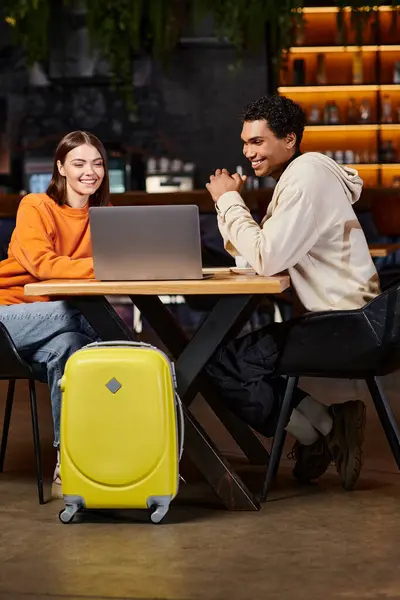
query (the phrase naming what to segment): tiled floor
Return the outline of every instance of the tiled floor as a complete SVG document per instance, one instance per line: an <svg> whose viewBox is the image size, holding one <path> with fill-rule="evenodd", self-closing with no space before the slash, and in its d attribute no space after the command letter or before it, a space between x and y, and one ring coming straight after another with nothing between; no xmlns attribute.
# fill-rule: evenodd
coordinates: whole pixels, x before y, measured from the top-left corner
<svg viewBox="0 0 400 600"><path fill-rule="evenodd" d="M0 475L0 600L79 599L240 600L379 599L400 598L400 479L373 409L369 403L365 467L358 489L351 493L342 492L333 468L316 486L298 487L290 476L290 463L285 460L270 502L258 513L228 513L217 506L212 494L200 481L184 486L165 523L159 526L148 524L146 515L128 512L115 514L93 514L77 524L64 526L57 520L61 502L51 502L41 507L37 503L28 403L23 384L18 384L18 399L13 416L5 474ZM304 382L305 387L327 403L366 396L364 386L355 382L333 382L316 380ZM51 475L54 457L51 445L50 413L46 387L40 387L41 424L47 475ZM224 451L235 453L237 448L198 401L195 409L201 420L207 419L210 430ZM385 380L385 389L400 419L399 375ZM243 466L243 476L258 482L261 475L260 469ZM4 398L5 385L1 384L1 398Z"/></svg>

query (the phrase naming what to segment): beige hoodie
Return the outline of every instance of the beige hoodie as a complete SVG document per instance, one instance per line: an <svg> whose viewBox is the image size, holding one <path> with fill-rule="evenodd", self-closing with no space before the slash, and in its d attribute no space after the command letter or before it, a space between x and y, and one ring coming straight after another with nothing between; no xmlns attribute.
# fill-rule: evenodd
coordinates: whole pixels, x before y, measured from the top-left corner
<svg viewBox="0 0 400 600"><path fill-rule="evenodd" d="M259 225L255 222L239 193L230 191L222 195L217 202L218 224L225 243L225 248L233 255L242 255L259 275L270 276L288 269L292 283L304 307L310 311L360 308L379 293L379 279L369 251L365 237L352 206L359 199L363 183L356 170L338 165L335 161L319 153L311 152L300 156L290 163L277 183L265 217Z"/></svg>

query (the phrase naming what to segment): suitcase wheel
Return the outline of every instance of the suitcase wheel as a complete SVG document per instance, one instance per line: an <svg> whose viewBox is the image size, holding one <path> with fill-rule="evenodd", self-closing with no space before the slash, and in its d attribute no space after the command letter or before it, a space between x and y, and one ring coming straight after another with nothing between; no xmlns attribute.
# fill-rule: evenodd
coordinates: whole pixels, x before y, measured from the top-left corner
<svg viewBox="0 0 400 600"><path fill-rule="evenodd" d="M64 524L68 524L72 522L76 513L77 513L79 509L79 505L67 505L64 509L60 511L59 516L59 520Z"/></svg>
<svg viewBox="0 0 400 600"><path fill-rule="evenodd" d="M150 517L150 519L153 524L159 524L168 512L169 506L153 504L149 507Z"/></svg>

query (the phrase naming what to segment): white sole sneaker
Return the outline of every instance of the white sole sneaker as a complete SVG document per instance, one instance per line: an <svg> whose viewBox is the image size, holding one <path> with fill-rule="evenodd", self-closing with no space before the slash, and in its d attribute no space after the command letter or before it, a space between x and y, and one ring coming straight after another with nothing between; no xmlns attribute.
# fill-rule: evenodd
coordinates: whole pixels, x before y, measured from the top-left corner
<svg viewBox="0 0 400 600"><path fill-rule="evenodd" d="M61 479L59 476L53 480L52 484L51 493L51 497L54 499L63 499L62 486Z"/></svg>
<svg viewBox="0 0 400 600"><path fill-rule="evenodd" d="M62 488L62 483L60 473L60 453L57 449L57 461L55 469L53 475L52 487L51 492L51 497L54 499L63 499Z"/></svg>

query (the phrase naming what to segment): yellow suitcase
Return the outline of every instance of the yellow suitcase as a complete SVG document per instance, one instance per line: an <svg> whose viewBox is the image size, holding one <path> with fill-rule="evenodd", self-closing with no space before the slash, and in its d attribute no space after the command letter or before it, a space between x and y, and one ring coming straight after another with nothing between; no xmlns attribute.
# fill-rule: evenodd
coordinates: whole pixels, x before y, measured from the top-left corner
<svg viewBox="0 0 400 600"><path fill-rule="evenodd" d="M70 523L78 511L87 508L148 508L153 523L159 523L168 511L170 502L177 495L179 479L179 462L183 447L183 421L182 408L176 390L174 366L163 352L150 345L116 341L91 344L78 351L69 358L60 385L62 392L61 431L61 443L60 447L62 488L65 506L59 516L62 523ZM178 422L179 415L180 442L178 442Z"/></svg>

